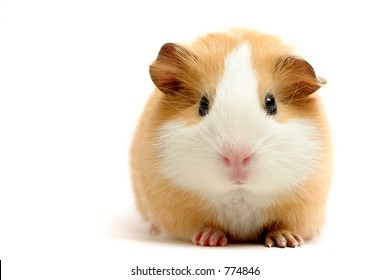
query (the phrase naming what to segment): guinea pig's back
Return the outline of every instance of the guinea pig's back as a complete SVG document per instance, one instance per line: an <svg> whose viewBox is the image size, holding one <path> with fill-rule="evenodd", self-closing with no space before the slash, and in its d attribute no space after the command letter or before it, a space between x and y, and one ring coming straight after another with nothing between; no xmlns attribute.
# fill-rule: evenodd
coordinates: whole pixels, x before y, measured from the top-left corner
<svg viewBox="0 0 390 280"><path fill-rule="evenodd" d="M146 180L150 180L149 173L151 176L154 172L155 162L155 153L152 142L153 133L156 129L153 123L154 115L156 111L159 100L161 97L161 93L156 89L149 99L139 120L137 127L133 136L133 140L130 151L130 160L131 172L132 186L135 196L135 200L137 207L145 219L149 219L147 211L147 200L144 186L148 185Z"/></svg>

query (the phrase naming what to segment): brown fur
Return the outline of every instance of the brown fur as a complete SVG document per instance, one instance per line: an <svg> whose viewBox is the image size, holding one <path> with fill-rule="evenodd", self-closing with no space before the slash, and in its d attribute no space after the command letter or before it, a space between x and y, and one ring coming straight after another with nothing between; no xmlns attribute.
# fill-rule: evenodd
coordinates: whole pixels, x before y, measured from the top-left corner
<svg viewBox="0 0 390 280"><path fill-rule="evenodd" d="M159 156L154 146L156 130L165 121L175 119L185 120L188 125L194 125L201 120L197 112L200 96L207 95L212 103L218 81L223 71L225 56L242 41L250 42L253 52L258 54L252 58L254 67L262 76L258 89L260 102L269 91L282 101L278 103L278 114L274 117L280 122L285 122L292 118L307 118L313 120L318 126L324 143L322 160L316 172L309 180L293 193L279 197L279 203L265 210L264 214L268 218L268 222L264 228L256 230L248 240L258 240L270 231L289 230L300 235L306 239L312 238L317 232L324 220L325 205L331 177L331 155L330 134L318 96L315 92L322 84L316 78L313 68L306 62L293 56L290 48L283 45L277 37L261 34L246 30L234 30L227 33L210 34L200 38L192 44L185 45L167 44L163 46L156 61L151 65L150 71L153 82L161 89L155 89L147 104L138 124L130 152L133 188L138 209L145 218L160 225L163 230L180 239L189 240L196 231L208 226L224 229L223 225L218 224L212 210L207 208L203 199L190 192L178 187L162 175L157 164Z"/></svg>

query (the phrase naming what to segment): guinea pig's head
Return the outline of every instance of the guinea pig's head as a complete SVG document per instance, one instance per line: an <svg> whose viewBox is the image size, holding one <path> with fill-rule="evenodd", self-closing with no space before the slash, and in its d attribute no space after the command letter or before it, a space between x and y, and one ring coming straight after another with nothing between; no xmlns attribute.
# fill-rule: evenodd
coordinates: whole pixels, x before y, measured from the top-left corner
<svg viewBox="0 0 390 280"><path fill-rule="evenodd" d="M309 179L319 162L323 145L321 137L321 122L317 117L319 109L318 98L315 93L322 84L308 62L291 54L290 48L283 45L278 38L253 32L243 31L224 34L214 34L202 37L190 45L165 44L150 67L150 72L153 82L162 93L155 113L156 132L154 141L158 155L157 162L162 174L174 182L177 186L189 189L202 194L220 194L239 189L254 193L273 194L288 191Z"/></svg>

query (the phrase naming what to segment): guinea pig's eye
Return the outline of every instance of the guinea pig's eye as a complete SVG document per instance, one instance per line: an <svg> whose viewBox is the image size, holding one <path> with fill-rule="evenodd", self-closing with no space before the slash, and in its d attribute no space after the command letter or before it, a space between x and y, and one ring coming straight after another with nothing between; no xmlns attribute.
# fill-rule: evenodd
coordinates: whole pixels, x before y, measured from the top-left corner
<svg viewBox="0 0 390 280"><path fill-rule="evenodd" d="M277 111L277 108L276 101L273 95L271 94L267 94L265 98L265 109L268 115L275 115Z"/></svg>
<svg viewBox="0 0 390 280"><path fill-rule="evenodd" d="M200 102L199 107L199 115L203 117L204 116L207 114L208 114L209 110L209 101L207 97L203 96Z"/></svg>

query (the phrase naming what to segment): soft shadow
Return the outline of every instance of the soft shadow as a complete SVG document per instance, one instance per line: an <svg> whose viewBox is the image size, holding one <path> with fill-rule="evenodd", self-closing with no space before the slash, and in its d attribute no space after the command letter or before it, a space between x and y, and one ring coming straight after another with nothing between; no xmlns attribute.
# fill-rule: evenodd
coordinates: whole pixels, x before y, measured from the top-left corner
<svg viewBox="0 0 390 280"><path fill-rule="evenodd" d="M150 223L142 220L142 218L135 212L137 211L128 210L117 214L111 221L106 231L106 235L111 238L129 240L144 242L150 242L164 244L171 244L187 246L192 246L192 244L188 242L177 240L172 239L163 233L156 235L150 234Z"/></svg>

